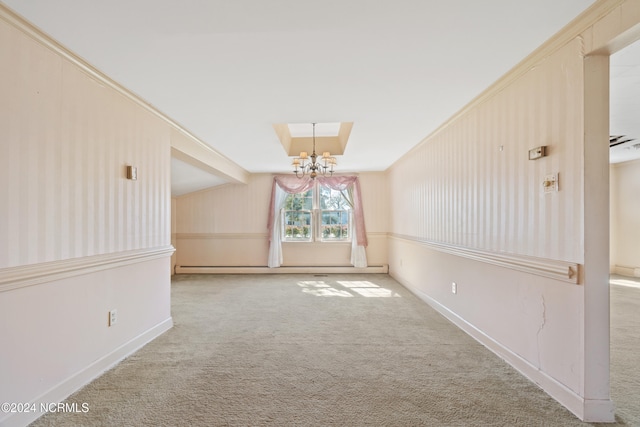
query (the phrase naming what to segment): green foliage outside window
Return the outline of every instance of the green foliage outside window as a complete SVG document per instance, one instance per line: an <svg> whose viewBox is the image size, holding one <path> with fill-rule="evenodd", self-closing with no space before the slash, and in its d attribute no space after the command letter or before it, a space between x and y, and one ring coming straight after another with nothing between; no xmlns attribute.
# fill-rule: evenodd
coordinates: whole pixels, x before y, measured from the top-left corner
<svg viewBox="0 0 640 427"><path fill-rule="evenodd" d="M309 240L311 237L311 211L284 210L284 234L286 239L297 240Z"/></svg>
<svg viewBox="0 0 640 427"><path fill-rule="evenodd" d="M314 197L314 190L312 189L304 193L292 194L288 195L283 210L283 236L285 241L311 241L316 239L340 241L350 239L350 206L344 193L326 187L318 186L317 201ZM318 221L318 225L314 227L314 221ZM318 236L313 236L317 230ZM317 217L313 213L317 211Z"/></svg>
<svg viewBox="0 0 640 427"><path fill-rule="evenodd" d="M284 209L290 211L308 210L309 211L313 209L313 190L309 190L304 193L292 194L288 195L285 204Z"/></svg>
<svg viewBox="0 0 640 427"><path fill-rule="evenodd" d="M331 239L340 240L349 238L349 210L336 210L334 211L322 211L322 216L321 231L323 239Z"/></svg>
<svg viewBox="0 0 640 427"><path fill-rule="evenodd" d="M325 210L340 210L351 209L345 197L342 192L330 189L331 188L320 186L320 209Z"/></svg>

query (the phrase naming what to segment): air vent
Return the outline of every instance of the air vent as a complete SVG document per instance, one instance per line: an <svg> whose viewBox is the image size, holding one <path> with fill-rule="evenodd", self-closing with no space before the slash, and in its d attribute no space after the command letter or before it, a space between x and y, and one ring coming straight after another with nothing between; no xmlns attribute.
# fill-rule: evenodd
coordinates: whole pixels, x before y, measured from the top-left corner
<svg viewBox="0 0 640 427"><path fill-rule="evenodd" d="M628 137L625 135L611 135L610 138L610 148L619 145L635 140L636 139Z"/></svg>

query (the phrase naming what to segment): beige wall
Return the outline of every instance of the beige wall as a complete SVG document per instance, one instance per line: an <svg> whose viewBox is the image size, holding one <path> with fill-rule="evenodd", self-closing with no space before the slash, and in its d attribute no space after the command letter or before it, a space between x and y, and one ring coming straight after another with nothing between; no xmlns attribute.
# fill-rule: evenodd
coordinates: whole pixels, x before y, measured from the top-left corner
<svg viewBox="0 0 640 427"><path fill-rule="evenodd" d="M570 364L582 364L580 329L581 289L575 285L539 279L533 275L495 271L486 275L477 273L486 269L475 262L439 254L420 245L416 240L469 248L549 259L582 262L582 149L582 63L581 44L575 39L499 93L479 105L430 138L392 167L389 173L391 201L391 230L395 237L391 245L390 269L394 275L455 312L467 322L574 391L579 392L582 379L580 372L565 368ZM547 173L560 173L562 191L545 194L541 185ZM548 145L549 155L537 161L528 161L528 150L540 145ZM458 283L458 294L451 296L451 282ZM558 336L559 328L564 328L567 336ZM564 303L551 303L559 299Z"/></svg>
<svg viewBox="0 0 640 427"><path fill-rule="evenodd" d="M169 276L170 232L170 131L165 122L114 88L87 66L0 6L0 154L0 278L0 333L3 347L0 366L0 402L57 402L171 326ZM23 425L40 414L0 414L0 425ZM138 181L125 179L126 164L138 166ZM108 311L118 310L118 323L108 327Z"/></svg>
<svg viewBox="0 0 640 427"><path fill-rule="evenodd" d="M175 249L177 246L176 234L177 220L177 203L176 199L172 197L171 200L171 244ZM171 257L171 275L175 275L175 268L177 261L177 256L175 251Z"/></svg>
<svg viewBox="0 0 640 427"><path fill-rule="evenodd" d="M610 167L610 201L609 205L610 209L610 249L609 258L610 273L615 275L616 271L617 254L618 238L618 214L617 214L619 207L618 199L619 195L618 174L615 169L615 165L611 164Z"/></svg>
<svg viewBox="0 0 640 427"><path fill-rule="evenodd" d="M165 245L169 245L169 130L154 116L94 79L72 64L3 22L0 28L0 40L3 58L2 64L0 132L2 132L0 166L1 190L4 220L0 228L0 268ZM138 166L139 180L125 180L126 164Z"/></svg>
<svg viewBox="0 0 640 427"><path fill-rule="evenodd" d="M631 276L640 276L640 197L640 160L615 164L611 166L611 187L612 191L611 198L611 261L612 271L616 273Z"/></svg>
<svg viewBox="0 0 640 427"><path fill-rule="evenodd" d="M392 204L400 203L401 208L392 210L391 221L393 233L460 246L578 262L582 261L581 233L583 225L581 215L583 182L580 174L582 154L581 144L572 142L582 140L582 58L580 41L574 40L495 96L480 104L407 155L390 170ZM542 184L545 174L560 173L562 192L543 194ZM549 155L537 161L528 161L528 150L541 145L549 146Z"/></svg>
<svg viewBox="0 0 640 427"><path fill-rule="evenodd" d="M268 253L267 219L272 183L272 174L252 174L247 184L230 184L176 198L176 245L177 266L266 266ZM369 240L367 254L370 265L386 265L386 234L388 211L386 182L384 173L362 173L360 177L365 218ZM350 243L283 243L284 266L349 266Z"/></svg>

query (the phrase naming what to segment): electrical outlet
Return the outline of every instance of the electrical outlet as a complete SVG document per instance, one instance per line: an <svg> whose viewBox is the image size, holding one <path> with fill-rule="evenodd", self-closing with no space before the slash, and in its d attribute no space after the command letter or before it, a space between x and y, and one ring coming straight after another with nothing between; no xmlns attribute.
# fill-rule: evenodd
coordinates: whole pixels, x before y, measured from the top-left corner
<svg viewBox="0 0 640 427"><path fill-rule="evenodd" d="M457 286L456 282L452 282L451 287L451 291L453 294L457 294Z"/></svg>
<svg viewBox="0 0 640 427"><path fill-rule="evenodd" d="M546 174L543 183L543 187L544 193L548 193L557 192L559 191L558 178L558 174L557 173L553 174Z"/></svg>
<svg viewBox="0 0 640 427"><path fill-rule="evenodd" d="M114 309L110 311L109 312L108 326L112 326L117 323L117 311L118 310Z"/></svg>

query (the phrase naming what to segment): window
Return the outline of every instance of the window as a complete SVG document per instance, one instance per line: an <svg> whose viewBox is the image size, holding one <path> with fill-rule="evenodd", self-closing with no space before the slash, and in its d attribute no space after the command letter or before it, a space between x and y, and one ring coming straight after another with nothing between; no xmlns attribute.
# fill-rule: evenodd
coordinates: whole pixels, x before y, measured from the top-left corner
<svg viewBox="0 0 640 427"><path fill-rule="evenodd" d="M312 219L313 213L313 190L308 190L307 192L288 195L282 212L283 216L282 223L284 227L283 232L283 241L312 241L312 229L313 223Z"/></svg>
<svg viewBox="0 0 640 427"><path fill-rule="evenodd" d="M340 191L316 184L314 188L303 193L289 194L282 209L283 241L302 241L306 242L315 241L349 241L351 237L351 207L345 195Z"/></svg>
<svg viewBox="0 0 640 427"><path fill-rule="evenodd" d="M350 206L342 192L328 188L329 187L319 186L319 197L320 215L321 217L319 234L322 240L350 240Z"/></svg>
<svg viewBox="0 0 640 427"><path fill-rule="evenodd" d="M356 267L362 268L367 266L366 255L367 239L358 176L348 176L317 177L314 181L309 178L301 180L293 175L274 175L268 221L269 246L268 267L273 268L280 267L283 262L282 242L324 242L329 241L350 242L351 250L350 263ZM339 191L331 191L332 187ZM290 195L305 192L300 195Z"/></svg>

